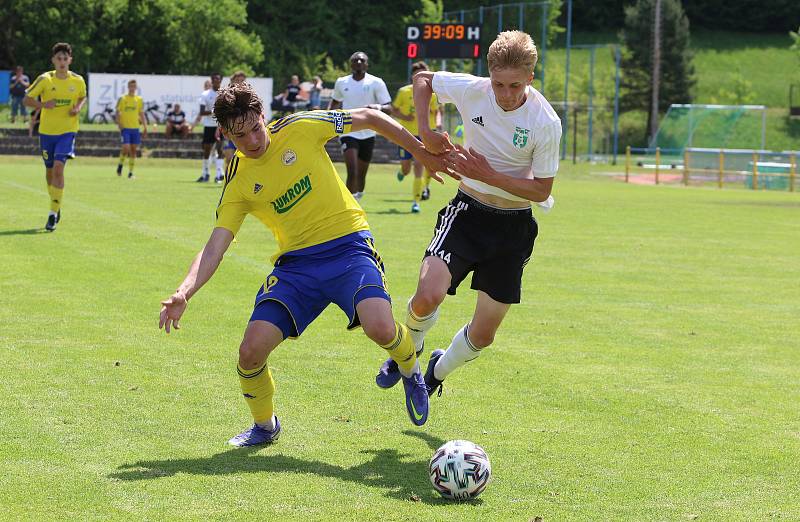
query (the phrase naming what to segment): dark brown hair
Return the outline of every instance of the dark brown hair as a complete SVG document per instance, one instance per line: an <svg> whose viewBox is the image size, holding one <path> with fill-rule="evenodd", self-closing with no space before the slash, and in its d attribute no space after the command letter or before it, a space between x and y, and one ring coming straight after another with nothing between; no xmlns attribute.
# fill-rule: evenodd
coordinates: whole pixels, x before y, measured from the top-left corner
<svg viewBox="0 0 800 522"><path fill-rule="evenodd" d="M219 91L214 106L213 113L218 125L228 132L232 131L235 124L243 122L248 119L248 114L253 112L257 118L263 111L263 103L253 87L248 82L242 82L238 83L231 83Z"/></svg>
<svg viewBox="0 0 800 522"><path fill-rule="evenodd" d="M56 55L57 53L62 52L66 53L67 55L72 56L72 48L70 44L61 42L55 44L52 48L51 53L51 57Z"/></svg>

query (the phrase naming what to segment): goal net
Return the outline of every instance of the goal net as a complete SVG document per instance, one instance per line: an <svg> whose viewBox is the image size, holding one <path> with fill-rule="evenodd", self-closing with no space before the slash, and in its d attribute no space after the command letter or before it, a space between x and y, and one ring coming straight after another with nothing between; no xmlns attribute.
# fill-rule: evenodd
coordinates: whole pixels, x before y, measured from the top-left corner
<svg viewBox="0 0 800 522"><path fill-rule="evenodd" d="M663 151L673 151L679 154L686 148L706 148L765 149L766 107L762 105L713 105L691 104L672 104L661 121L657 132L650 144L651 149L658 147Z"/></svg>

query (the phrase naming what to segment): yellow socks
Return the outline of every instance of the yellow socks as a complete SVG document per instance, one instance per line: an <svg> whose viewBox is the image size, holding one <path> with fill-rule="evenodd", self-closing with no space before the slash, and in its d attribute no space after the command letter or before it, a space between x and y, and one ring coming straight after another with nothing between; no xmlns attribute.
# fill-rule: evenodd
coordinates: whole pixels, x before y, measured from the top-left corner
<svg viewBox="0 0 800 522"><path fill-rule="evenodd" d="M428 188L430 185L430 178L431 180L430 171L426 168L425 167L423 174L424 188Z"/></svg>
<svg viewBox="0 0 800 522"><path fill-rule="evenodd" d="M135 160L136 158L134 154L131 154L129 157L129 163L128 161L129 167L129 173L132 173L134 169Z"/></svg>
<svg viewBox="0 0 800 522"><path fill-rule="evenodd" d="M118 167L121 168L124 162L125 154L122 150L120 153L118 164Z"/></svg>
<svg viewBox="0 0 800 522"><path fill-rule="evenodd" d="M387 351L389 355L397 364L402 375L409 377L419 369L416 356L415 346L406 326L402 324L395 322L396 333L394 339L387 345L380 345Z"/></svg>
<svg viewBox="0 0 800 522"><path fill-rule="evenodd" d="M250 370L246 370L237 365L237 369L239 377L241 389L256 424L265 425L269 424L273 416L273 397L275 389L274 381L270 371L266 363L262 367Z"/></svg>
<svg viewBox="0 0 800 522"><path fill-rule="evenodd" d="M423 186L423 177L414 177L413 184L413 200L418 203L421 199Z"/></svg>
<svg viewBox="0 0 800 522"><path fill-rule="evenodd" d="M51 200L50 205L50 210L56 214L60 209L61 204L63 196L64 188L57 188L51 185L48 185L48 191Z"/></svg>

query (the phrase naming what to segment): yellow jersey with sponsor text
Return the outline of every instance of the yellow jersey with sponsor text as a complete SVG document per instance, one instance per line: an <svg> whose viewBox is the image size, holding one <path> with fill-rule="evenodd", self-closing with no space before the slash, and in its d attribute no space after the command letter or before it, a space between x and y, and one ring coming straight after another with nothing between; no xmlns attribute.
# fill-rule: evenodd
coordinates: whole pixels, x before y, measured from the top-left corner
<svg viewBox="0 0 800 522"><path fill-rule="evenodd" d="M340 178L325 149L325 143L331 138L351 131L352 119L350 111L313 111L296 113L266 125L269 142L266 152L257 159L249 158L237 151L226 172L225 184L217 211L216 225L237 234L246 215L252 214L271 230L278 244L278 251L271 258L273 263L284 253L320 244L352 233L369 229L365 214Z"/></svg>
<svg viewBox="0 0 800 522"><path fill-rule="evenodd" d="M121 125L123 129L138 129L140 126L139 114L144 111L144 106L142 98L137 95L132 95L126 94L119 98L116 106L116 110L119 115Z"/></svg>
<svg viewBox="0 0 800 522"><path fill-rule="evenodd" d="M417 119L413 98L413 86L410 84L399 88L397 94L392 103L393 107L405 115L411 115L413 119L409 121L400 119L396 120L414 136L418 136L419 134ZM430 128L436 128L436 113L440 105L435 92L431 98L429 109L429 124Z"/></svg>
<svg viewBox="0 0 800 522"><path fill-rule="evenodd" d="M86 85L83 77L73 72L69 71L66 79L57 78L55 70L44 73L37 78L26 91L26 95L32 98L40 97L42 104L54 99L56 103L53 109L43 108L40 117L40 134L51 135L57 135L79 131L78 115L70 115L70 111L77 103L79 99L86 97Z"/></svg>

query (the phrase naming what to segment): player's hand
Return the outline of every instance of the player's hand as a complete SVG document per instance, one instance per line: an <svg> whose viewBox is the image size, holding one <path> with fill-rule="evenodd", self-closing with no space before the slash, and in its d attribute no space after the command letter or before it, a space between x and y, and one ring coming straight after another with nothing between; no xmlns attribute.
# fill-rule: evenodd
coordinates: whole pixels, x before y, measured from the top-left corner
<svg viewBox="0 0 800 522"><path fill-rule="evenodd" d="M445 155L444 162L447 167L447 173L453 172L468 178L486 182L493 176L494 171L484 156L477 152L474 148L466 149L460 145L455 145L454 150Z"/></svg>
<svg viewBox="0 0 800 522"><path fill-rule="evenodd" d="M441 133L429 129L426 131L421 131L420 136L426 149L433 154L440 154L451 151L454 147L452 143L449 139L449 135L445 132Z"/></svg>
<svg viewBox="0 0 800 522"><path fill-rule="evenodd" d="M51 109L55 108L56 104L56 101L52 99L42 103L42 108Z"/></svg>
<svg viewBox="0 0 800 522"><path fill-rule="evenodd" d="M75 116L76 115L80 112L80 108L76 106L74 106L70 109L69 113L71 116Z"/></svg>
<svg viewBox="0 0 800 522"><path fill-rule="evenodd" d="M426 150L424 150L414 156L415 158L421 162L430 173L430 177L441 184L444 184L444 179L438 172L443 172L450 174L447 170L443 155L436 155L432 154Z"/></svg>
<svg viewBox="0 0 800 522"><path fill-rule="evenodd" d="M166 333L169 334L171 330L171 325L175 330L180 329L179 321L187 307L188 303L184 294L180 292L176 292L166 300L161 302L162 307L160 312L159 329L164 328Z"/></svg>

